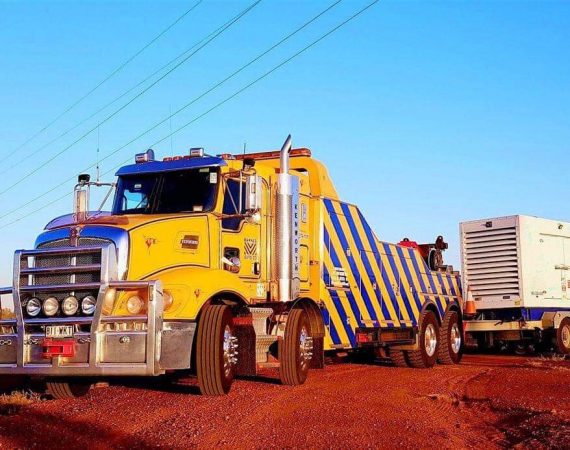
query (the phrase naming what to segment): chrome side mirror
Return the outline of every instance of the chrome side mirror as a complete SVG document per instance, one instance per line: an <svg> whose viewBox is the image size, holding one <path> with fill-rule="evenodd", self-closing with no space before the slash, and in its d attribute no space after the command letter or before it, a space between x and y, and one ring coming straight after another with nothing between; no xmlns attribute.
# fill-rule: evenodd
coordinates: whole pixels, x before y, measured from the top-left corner
<svg viewBox="0 0 570 450"><path fill-rule="evenodd" d="M84 221L87 217L89 209L90 185L90 178L88 174L81 174L78 178L78 182L74 190L74 206L73 208L74 218L76 222L80 222Z"/></svg>
<svg viewBox="0 0 570 450"><path fill-rule="evenodd" d="M261 176L255 175L250 175L246 177L245 210L250 213L254 213L260 211L262 207L262 198L263 180Z"/></svg>

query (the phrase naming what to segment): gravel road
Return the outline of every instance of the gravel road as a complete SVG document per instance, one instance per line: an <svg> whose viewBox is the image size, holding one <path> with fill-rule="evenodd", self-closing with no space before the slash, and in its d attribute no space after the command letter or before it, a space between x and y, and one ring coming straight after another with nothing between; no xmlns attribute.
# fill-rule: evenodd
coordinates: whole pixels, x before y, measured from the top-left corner
<svg viewBox="0 0 570 450"><path fill-rule="evenodd" d="M222 398L200 397L194 380L188 379L175 384L145 380L128 380L121 385L93 389L87 397L75 400L39 401L9 412L0 410L0 448L168 448L393 448L397 446L407 448L570 448L570 363L537 358L467 355L461 365L453 367L438 366L430 370L402 369L379 363L371 365L336 363L321 371L312 371L306 385L294 389L279 385L276 373L268 372L263 378L237 381L230 395Z"/></svg>

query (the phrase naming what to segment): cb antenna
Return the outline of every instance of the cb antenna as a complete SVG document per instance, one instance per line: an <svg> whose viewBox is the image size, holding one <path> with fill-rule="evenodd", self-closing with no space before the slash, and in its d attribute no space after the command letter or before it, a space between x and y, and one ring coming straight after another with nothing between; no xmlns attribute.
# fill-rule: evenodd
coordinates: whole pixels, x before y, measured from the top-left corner
<svg viewBox="0 0 570 450"><path fill-rule="evenodd" d="M99 182L100 180L100 166L99 162L100 142L100 124L98 124L97 131L97 142L96 157L97 161L96 170L96 181Z"/></svg>
<svg viewBox="0 0 570 450"><path fill-rule="evenodd" d="M172 107L170 103L169 108L169 119L170 137L170 146L171 156L173 153L173 141L172 122Z"/></svg>

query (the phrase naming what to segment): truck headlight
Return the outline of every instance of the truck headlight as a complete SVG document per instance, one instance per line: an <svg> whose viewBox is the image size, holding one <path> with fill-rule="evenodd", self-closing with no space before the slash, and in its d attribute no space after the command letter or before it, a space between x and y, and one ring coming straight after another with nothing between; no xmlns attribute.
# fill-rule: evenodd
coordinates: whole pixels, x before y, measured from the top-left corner
<svg viewBox="0 0 570 450"><path fill-rule="evenodd" d="M79 303L76 297L72 296L68 296L70 297L65 298L62 303L62 309L65 315L70 316L76 314L79 308Z"/></svg>
<svg viewBox="0 0 570 450"><path fill-rule="evenodd" d="M26 311L28 315L32 317L36 317L40 312L42 308L41 301L37 298L32 298L27 302L26 307Z"/></svg>
<svg viewBox="0 0 570 450"><path fill-rule="evenodd" d="M127 301L127 309L130 315L136 315L140 314L143 309L144 305L144 301L137 295L135 295L130 297Z"/></svg>
<svg viewBox="0 0 570 450"><path fill-rule="evenodd" d="M173 303L173 296L171 292L166 290L164 290L163 295L163 307L164 311L166 311L171 308L171 307Z"/></svg>
<svg viewBox="0 0 570 450"><path fill-rule="evenodd" d="M91 315L95 312L96 306L96 299L92 296L88 296L82 299L81 307L83 314L87 315Z"/></svg>
<svg viewBox="0 0 570 450"><path fill-rule="evenodd" d="M48 317L52 317L56 315L59 309L59 301L54 297L50 297L44 301L42 308L44 314Z"/></svg>

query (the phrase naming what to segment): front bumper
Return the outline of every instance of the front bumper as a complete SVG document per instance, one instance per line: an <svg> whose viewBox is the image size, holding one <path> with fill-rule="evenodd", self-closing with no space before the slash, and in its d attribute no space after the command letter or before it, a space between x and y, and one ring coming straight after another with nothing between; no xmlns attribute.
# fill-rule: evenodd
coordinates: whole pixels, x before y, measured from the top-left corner
<svg viewBox="0 0 570 450"><path fill-rule="evenodd" d="M70 376L150 376L163 374L166 368L161 364L161 347L162 337L180 336L167 327L163 330L163 298L160 282L110 282L100 288L96 311L93 317L51 318L34 319L24 318L19 300L14 296L16 320L0 320L0 375L17 375L65 377ZM103 316L102 311L103 299L107 289L127 290L134 289L148 289L148 307L144 316L129 317ZM44 355L45 331L41 332L46 325L72 325L76 331L73 337L73 357L56 356L46 359ZM181 334L186 338L193 332L192 328ZM8 294L13 290L3 289L0 294Z"/></svg>

